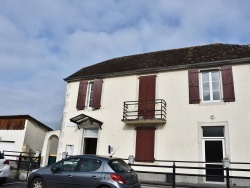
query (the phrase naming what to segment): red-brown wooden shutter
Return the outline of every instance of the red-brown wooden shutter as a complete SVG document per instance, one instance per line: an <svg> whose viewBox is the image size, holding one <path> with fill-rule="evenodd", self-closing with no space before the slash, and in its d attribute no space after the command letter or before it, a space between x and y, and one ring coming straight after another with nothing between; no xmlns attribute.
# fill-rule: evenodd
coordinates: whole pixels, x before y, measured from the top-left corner
<svg viewBox="0 0 250 188"><path fill-rule="evenodd" d="M103 80L101 79L96 79L94 82L93 95L92 108L97 109L99 109L101 105L101 98L102 88Z"/></svg>
<svg viewBox="0 0 250 188"><path fill-rule="evenodd" d="M85 80L81 80L83 81L80 81L79 85L78 96L76 108L79 110L84 110L85 106L85 102L86 98L87 88L88 82Z"/></svg>
<svg viewBox="0 0 250 188"><path fill-rule="evenodd" d="M154 153L155 135L155 127L138 127L136 131L136 147L135 160L138 161L153 162L154 160Z"/></svg>
<svg viewBox="0 0 250 188"><path fill-rule="evenodd" d="M189 104L195 104L200 103L199 85L199 73L198 69L191 69L189 70L188 70L189 86Z"/></svg>
<svg viewBox="0 0 250 188"><path fill-rule="evenodd" d="M150 119L155 117L155 94L156 80L156 76L154 75L150 76L143 76L139 78L139 103L138 112L138 116L142 116L147 119Z"/></svg>
<svg viewBox="0 0 250 188"><path fill-rule="evenodd" d="M223 66L221 69L222 80L223 88L223 98L224 102L234 102L235 100L234 86L232 70L232 66Z"/></svg>

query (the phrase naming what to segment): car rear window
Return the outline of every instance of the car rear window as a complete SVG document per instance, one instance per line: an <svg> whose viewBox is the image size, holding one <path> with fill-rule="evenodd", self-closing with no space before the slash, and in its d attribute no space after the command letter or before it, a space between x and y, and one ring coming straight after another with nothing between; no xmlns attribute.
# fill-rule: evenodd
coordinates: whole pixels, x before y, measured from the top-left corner
<svg viewBox="0 0 250 188"><path fill-rule="evenodd" d="M108 162L110 163L108 163L113 170L118 173L124 173L131 172L133 170L126 162L121 159L115 159L110 161Z"/></svg>

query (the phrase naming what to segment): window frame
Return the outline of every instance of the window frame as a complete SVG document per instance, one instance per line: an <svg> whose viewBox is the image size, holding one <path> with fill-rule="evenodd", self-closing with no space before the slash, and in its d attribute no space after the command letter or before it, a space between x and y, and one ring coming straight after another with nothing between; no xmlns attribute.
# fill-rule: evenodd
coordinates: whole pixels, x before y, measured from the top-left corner
<svg viewBox="0 0 250 188"><path fill-rule="evenodd" d="M51 170L57 172L75 172L78 167L80 159L81 158L68 158L64 160L57 163L51 167ZM70 170L66 170L62 167L68 165L63 163L67 163L69 161L74 161L72 160L76 160L76 166L75 164L74 169ZM73 165L73 162L72 163Z"/></svg>
<svg viewBox="0 0 250 188"><path fill-rule="evenodd" d="M94 81L90 81L88 82L87 93L86 108L90 109L94 108L92 106L93 102L94 90Z"/></svg>
<svg viewBox="0 0 250 188"><path fill-rule="evenodd" d="M79 164L77 169L76 170L76 171L81 172L93 172L100 171L102 169L103 161L98 159L88 158L81 158L79 162L77 163ZM86 164L86 163L84 164L84 161L89 161L87 160L91 161L95 161L96 163L98 162L100 163L98 167L99 168L94 168L87 170L86 167L83 171L82 165L87 165ZM90 166L92 167L94 166L88 165L86 166Z"/></svg>
<svg viewBox="0 0 250 188"><path fill-rule="evenodd" d="M222 77L220 69L218 68L219 69L214 69L200 70L199 73L200 71L199 78L200 90L201 102L204 103L215 103L222 102L223 100L223 98ZM204 94L203 85L203 73L209 73L209 92L210 100L204 100L204 97L203 92ZM212 83L213 83L212 76L212 72L218 72L219 76L219 90L213 90ZM220 99L218 100L214 100L213 97L213 92L215 91L219 91Z"/></svg>

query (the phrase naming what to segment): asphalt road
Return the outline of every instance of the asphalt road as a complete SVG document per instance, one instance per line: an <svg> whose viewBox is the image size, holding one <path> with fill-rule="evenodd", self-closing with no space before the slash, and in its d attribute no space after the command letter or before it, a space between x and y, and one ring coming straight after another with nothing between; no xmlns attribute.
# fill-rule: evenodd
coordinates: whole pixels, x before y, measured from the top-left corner
<svg viewBox="0 0 250 188"><path fill-rule="evenodd" d="M15 180L6 180L8 181L4 184L0 186L0 187L7 188L27 188L27 182Z"/></svg>
<svg viewBox="0 0 250 188"><path fill-rule="evenodd" d="M8 179L6 183L0 186L0 187L7 188L27 188L27 183L26 181L22 181L10 179ZM156 185L154 186L146 185L142 185L142 188L162 188L163 186ZM168 186L164 186L164 188L168 188Z"/></svg>
<svg viewBox="0 0 250 188"><path fill-rule="evenodd" d="M0 187L7 188L27 188L27 182L15 180L9 180L4 184L0 186ZM146 185L142 185L142 188L152 188L154 187ZM154 188L161 188L160 186L155 186ZM168 187L163 187L166 188Z"/></svg>

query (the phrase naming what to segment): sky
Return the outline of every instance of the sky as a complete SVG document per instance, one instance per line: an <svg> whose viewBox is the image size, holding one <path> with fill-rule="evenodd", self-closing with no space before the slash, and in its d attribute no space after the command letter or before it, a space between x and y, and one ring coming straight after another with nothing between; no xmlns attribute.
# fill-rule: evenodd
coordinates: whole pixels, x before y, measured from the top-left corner
<svg viewBox="0 0 250 188"><path fill-rule="evenodd" d="M64 102L66 91L66 82L62 80L84 67L104 61L112 58L155 51L216 43L237 44L250 44L250 0L142 0L13 0L0 0L0 105L0 116L7 115L29 115L53 129L60 129L64 106Z"/></svg>

